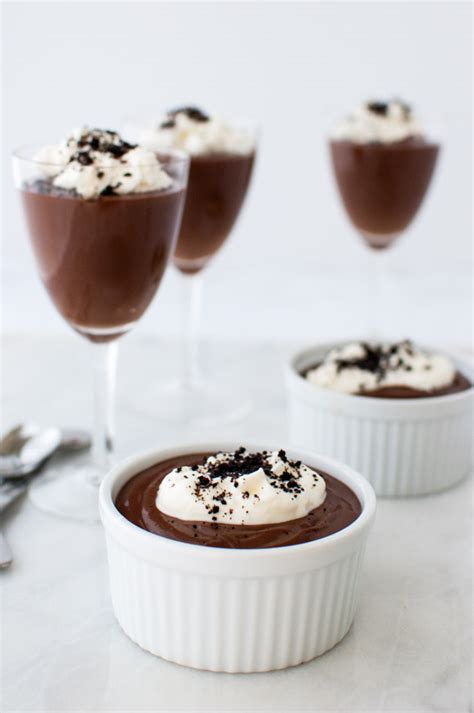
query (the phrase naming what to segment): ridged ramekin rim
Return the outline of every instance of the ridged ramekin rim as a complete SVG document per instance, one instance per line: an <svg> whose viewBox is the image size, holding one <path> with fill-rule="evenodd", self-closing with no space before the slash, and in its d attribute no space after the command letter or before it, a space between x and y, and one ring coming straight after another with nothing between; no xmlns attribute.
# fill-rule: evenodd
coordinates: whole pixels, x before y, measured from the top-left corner
<svg viewBox="0 0 474 713"><path fill-rule="evenodd" d="M310 450L281 445L275 448L282 448L297 455L302 460L311 466L311 459L322 461L324 465L315 466L327 471L332 475L332 471L344 471L344 475L350 482L349 486L363 493L364 502L360 501L359 493L353 490L361 503L362 510L358 518L348 526L327 537L299 544L268 548L251 548L239 549L215 547L187 543L169 539L142 529L126 519L116 508L112 495L113 486L118 478L128 469L132 469L129 474L130 478L153 463L174 455L201 452L217 452L223 450L234 450L240 446L240 442L223 440L212 442L197 442L171 446L167 448L150 449L131 456L114 466L107 474L101 484L99 494L99 505L104 529L109 532L116 527L136 542L140 540L161 550L166 548L177 553L194 553L202 558L212 559L224 556L236 559L274 559L284 556L323 551L356 537L370 527L375 517L376 503L376 496L372 486L367 479L348 465L332 458L314 453ZM250 450L275 449L271 444L252 443L246 442L245 447ZM339 478L336 472L333 477Z"/></svg>

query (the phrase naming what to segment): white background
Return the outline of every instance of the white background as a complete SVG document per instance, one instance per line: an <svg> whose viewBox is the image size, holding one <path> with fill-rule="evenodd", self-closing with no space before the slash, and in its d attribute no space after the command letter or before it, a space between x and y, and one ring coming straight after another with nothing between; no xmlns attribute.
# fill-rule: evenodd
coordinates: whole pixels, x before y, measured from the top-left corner
<svg viewBox="0 0 474 713"><path fill-rule="evenodd" d="M38 280L10 173L8 153L19 144L60 139L71 128L83 122L115 129L125 117L185 103L196 103L212 113L256 118L263 131L257 168L243 215L229 243L206 272L206 301L202 333L215 337L296 339L304 342L365 333L375 318L369 308L367 281L378 256L368 253L348 223L333 184L324 137L332 121L365 98L399 95L414 103L420 115L443 127L443 152L429 196L413 227L387 256L386 281L381 300L386 332L460 347L470 342L471 266L471 7L469 2L377 3L182 3L12 2L3 4L3 100L4 191L2 282L5 332L67 333ZM169 269L154 303L135 332L162 335L177 334L180 303L179 276Z"/></svg>

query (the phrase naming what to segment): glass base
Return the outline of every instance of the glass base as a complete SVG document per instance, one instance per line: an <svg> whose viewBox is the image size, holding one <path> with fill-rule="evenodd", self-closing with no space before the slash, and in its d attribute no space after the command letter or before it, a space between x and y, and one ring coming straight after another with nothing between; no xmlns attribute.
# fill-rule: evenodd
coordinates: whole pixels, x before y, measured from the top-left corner
<svg viewBox="0 0 474 713"><path fill-rule="evenodd" d="M173 258L173 262L176 268L180 271L186 275L191 275L195 274L201 270L206 266L209 261L211 256L206 256L201 258L193 259L185 259L179 257L175 254Z"/></svg>
<svg viewBox="0 0 474 713"><path fill-rule="evenodd" d="M368 246L374 250L378 251L387 249L399 238L400 232L384 234L377 234L371 233L367 231L360 230L360 234Z"/></svg>
<svg viewBox="0 0 474 713"><path fill-rule="evenodd" d="M37 477L31 484L28 491L31 502L39 509L49 514L68 519L85 522L99 522L98 493L98 486L100 474L99 469L91 464L72 467L57 467L49 469L45 474Z"/></svg>
<svg viewBox="0 0 474 713"><path fill-rule="evenodd" d="M75 324L71 322L71 325L74 330L91 341L97 343L106 343L117 339L125 334L135 326L136 322L131 322L115 327L108 328L102 327L98 328L92 327L87 327Z"/></svg>
<svg viewBox="0 0 474 713"><path fill-rule="evenodd" d="M158 384L156 388L152 388L146 396L142 396L137 410L162 420L169 424L215 425L241 419L251 410L251 399L240 390L216 383L205 382L190 385L177 380L166 384Z"/></svg>

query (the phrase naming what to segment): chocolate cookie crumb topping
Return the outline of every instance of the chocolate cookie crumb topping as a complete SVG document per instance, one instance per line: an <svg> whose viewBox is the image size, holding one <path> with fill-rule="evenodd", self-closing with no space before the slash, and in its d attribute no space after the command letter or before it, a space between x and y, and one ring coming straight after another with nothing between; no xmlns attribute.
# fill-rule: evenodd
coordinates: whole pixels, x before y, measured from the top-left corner
<svg viewBox="0 0 474 713"><path fill-rule="evenodd" d="M388 103L384 102L380 102L374 101L376 102L371 102L367 103L367 107L370 112L383 116L387 115L388 109Z"/></svg>
<svg viewBox="0 0 474 713"><path fill-rule="evenodd" d="M210 121L210 117L197 107L191 107L180 107L167 112L166 119L160 124L160 128L164 129L169 128L173 128L176 124L175 117L180 114L182 114L193 121L202 123Z"/></svg>
<svg viewBox="0 0 474 713"><path fill-rule="evenodd" d="M409 119L411 115L412 111L410 105L396 97L389 102L377 101L367 102L366 107L371 113L381 116L388 116L390 107L391 105L396 104L400 106L402 110L405 119Z"/></svg>
<svg viewBox="0 0 474 713"><path fill-rule="evenodd" d="M94 159L94 153L99 153L108 154L115 158L120 158L129 151L137 147L137 145L129 143L123 140L117 132L113 131L94 128L85 130L77 141L78 151L71 157L69 162L77 161L83 165L89 165L93 163Z"/></svg>
<svg viewBox="0 0 474 713"><path fill-rule="evenodd" d="M400 351L404 350L409 354L413 354L411 341L405 340L393 345L388 349L381 345L371 345L362 341L361 346L364 351L363 356L346 359L341 358L336 360L337 370L339 372L345 369L356 368L370 372L376 375L378 381L381 381L388 371L394 366L393 359ZM412 371L412 366L405 366L402 358L399 356L395 367L402 367L407 371Z"/></svg>

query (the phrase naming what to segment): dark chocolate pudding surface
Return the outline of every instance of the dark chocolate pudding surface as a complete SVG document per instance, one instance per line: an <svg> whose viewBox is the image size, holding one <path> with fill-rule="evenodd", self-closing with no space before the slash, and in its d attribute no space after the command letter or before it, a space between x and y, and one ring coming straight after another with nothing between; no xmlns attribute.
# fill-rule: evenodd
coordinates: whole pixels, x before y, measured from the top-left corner
<svg viewBox="0 0 474 713"><path fill-rule="evenodd" d="M361 144L346 140L331 140L330 151L336 179L343 202L350 219L372 248L386 248L410 223L419 209L432 177L439 151L439 146L420 138L410 138L399 142L386 144L379 142Z"/></svg>
<svg viewBox="0 0 474 713"><path fill-rule="evenodd" d="M239 525L183 520L164 514L157 509L155 502L159 484L170 471L180 466L204 463L211 453L199 453L173 457L156 464L132 477L121 489L116 497L115 504L120 513L128 520L142 529L167 538L187 543L216 547L242 549L279 547L304 543L329 536L345 528L357 519L361 512L361 505L357 497L350 488L335 478L319 470L326 483L326 498L323 504L302 518L286 522L263 525Z"/></svg>
<svg viewBox="0 0 474 713"><path fill-rule="evenodd" d="M244 155L225 153L215 153L191 157L188 185L183 218L174 257L175 264L181 271L192 273L201 269L222 245L230 233L241 209L249 184L255 157L255 152Z"/></svg>
<svg viewBox="0 0 474 713"><path fill-rule="evenodd" d="M161 280L176 238L184 202L185 190L173 188L147 193L101 196L97 199L87 200L70 191L54 188L49 181L39 181L26 187L21 193L34 250L42 281L61 315L76 329L88 337L87 329L109 329L132 323L139 319L153 298Z"/></svg>
<svg viewBox="0 0 474 713"><path fill-rule="evenodd" d="M399 399L407 399L430 398L453 394L467 390L472 387L472 383L461 372L457 371L451 384L435 389L429 391L418 389L403 385L397 385L385 386L377 389L357 392L349 395L362 396L376 398ZM308 372L320 366L322 362L318 362L301 371L300 374L305 379Z"/></svg>

